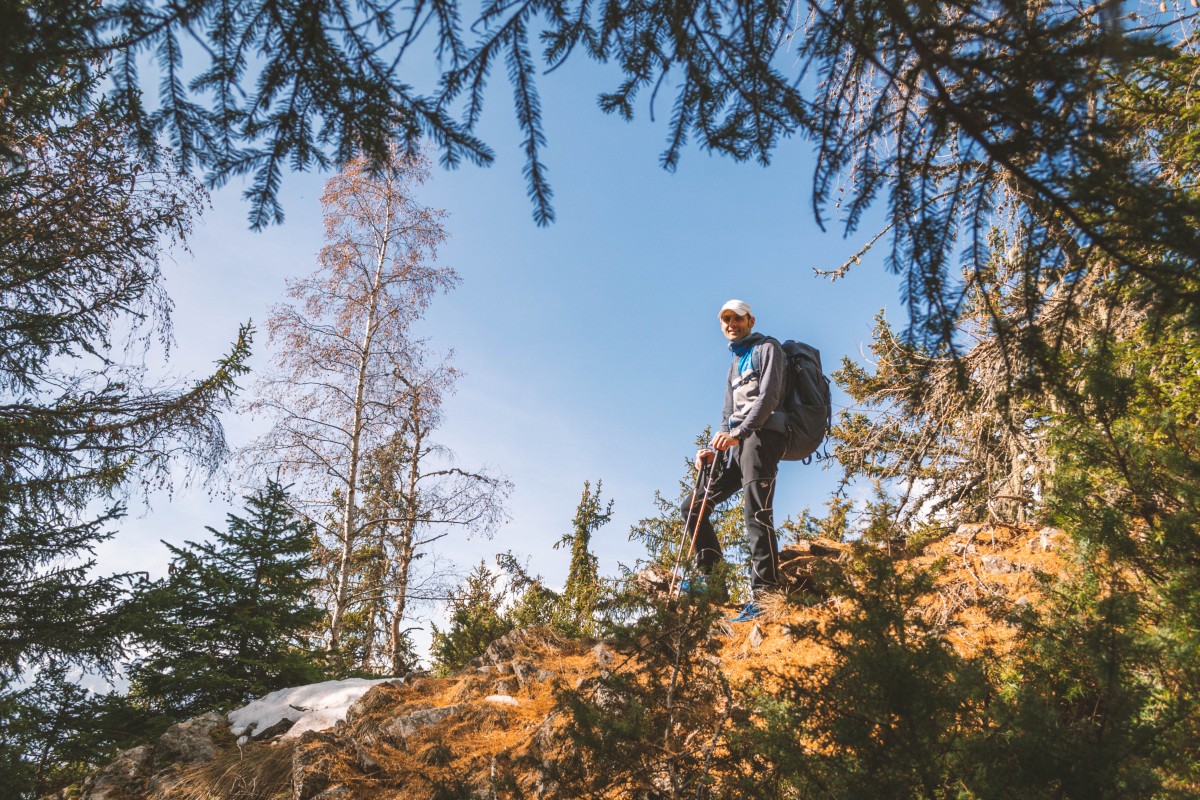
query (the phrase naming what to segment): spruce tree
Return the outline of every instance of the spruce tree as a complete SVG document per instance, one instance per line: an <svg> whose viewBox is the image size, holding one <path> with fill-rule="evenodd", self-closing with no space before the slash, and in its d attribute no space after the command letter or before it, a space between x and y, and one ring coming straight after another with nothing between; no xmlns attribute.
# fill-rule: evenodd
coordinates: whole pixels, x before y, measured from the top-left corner
<svg viewBox="0 0 1200 800"><path fill-rule="evenodd" d="M561 594L548 588L541 575L530 575L526 567L510 552L497 554L496 560L501 572L509 579L505 591L507 607L506 615L512 627L517 628L536 626L552 626L561 601Z"/></svg>
<svg viewBox="0 0 1200 800"><path fill-rule="evenodd" d="M122 128L99 112L53 130L18 130L21 164L0 169L0 533L0 666L0 692L22 663L57 658L106 665L118 652L120 617L111 611L128 586L123 578L93 575L89 555L125 513L124 497L141 481L156 486L170 482L174 466L185 465L203 474L215 469L227 452L219 412L227 407L249 352L249 330L243 329L231 352L214 373L180 390L147 381L141 347L124 347L114 332L126 326L132 341L170 343L169 308L160 273L165 237L185 237L204 197L201 188L171 172L153 171L118 145Z"/></svg>
<svg viewBox="0 0 1200 800"><path fill-rule="evenodd" d="M1195 653L1181 649L1168 624L1159 629L1154 617L1155 596L1128 584L1128 574L1096 548L1083 548L1076 555L1082 559L1077 576L1050 586L1045 603L1019 609L1012 620L1018 628L1017 647L993 672L994 693L988 707L989 735L979 743L976 773L984 782L980 789L996 796L1051 800L1059 798L1121 800L1194 797L1197 786L1197 709L1194 689L1179 679L1194 671ZM1176 661L1180 655L1190 660L1185 666Z"/></svg>
<svg viewBox="0 0 1200 800"><path fill-rule="evenodd" d="M596 490L592 492L590 482L586 481L573 521L572 531L561 538L555 545L556 549L566 546L571 547L571 560L558 611L554 620L554 626L563 633L574 636L594 636L598 629L597 610L603 595L596 556L589 550L592 534L611 519L613 502L603 505L601 501L602 482L597 482Z"/></svg>
<svg viewBox="0 0 1200 800"><path fill-rule="evenodd" d="M721 611L704 601L657 604L630 626L617 628L608 644L615 652L610 666L572 688L558 687L555 708L567 722L561 731L568 744L555 750L545 761L546 770L557 786L556 797L587 798L637 797L654 798L710 798L717 772L731 769L727 747L734 700L718 659L719 639L709 634Z"/></svg>
<svg viewBox="0 0 1200 800"><path fill-rule="evenodd" d="M491 572L482 560L466 578L463 583L452 592L449 603L449 625L444 632L433 625L431 652L434 670L440 674L449 674L463 667L486 650L489 644L513 628L503 611L504 592L496 590L499 576Z"/></svg>
<svg viewBox="0 0 1200 800"><path fill-rule="evenodd" d="M170 348L170 300L165 294L161 269L168 242L182 243L206 198L202 188L172 168L160 169L133 154L121 143L128 131L108 110L83 103L88 89L58 57L5 72L5 113L0 125L0 727L14 724L32 695L23 689L50 674L75 675L68 666L109 674L125 654L133 614L123 608L133 576L96 574L93 555L98 544L112 536L132 493L169 484L178 474L209 475L228 452L219 413L228 406L249 354L250 330L245 327L211 374L184 385L156 381L146 368L146 352L157 343ZM11 761L0 760L0 785L14 784L7 770L39 756L33 753ZM20 24L8 25L11 9L0 10L0 37L26 31ZM40 34L59 43L70 36L47 25ZM5 45L2 60L15 53Z"/></svg>
<svg viewBox="0 0 1200 800"><path fill-rule="evenodd" d="M173 556L169 577L143 586L137 599L151 620L141 640L148 653L131 667L131 698L151 712L179 720L208 710L234 707L279 688L306 684L324 677L320 658L312 652L313 638L323 615L310 597L315 582L310 576L313 527L290 508L286 486L269 479L265 487L245 498L245 516L229 514L225 532L208 527L213 541L168 547Z"/></svg>
<svg viewBox="0 0 1200 800"><path fill-rule="evenodd" d="M805 618L788 628L798 647L829 653L810 668L781 676L782 690L770 695L753 685L738 687L755 715L738 726L731 755L769 766L770 781L757 769L732 782L738 798L915 798L974 797L973 772L966 756L980 729L979 713L987 690L979 665L957 655L944 638L948 627L923 612L919 603L935 593L934 571L898 563L878 546L893 537L886 507L876 508L864 540L855 543L852 560L825 565L819 581L838 597L840 612Z"/></svg>
<svg viewBox="0 0 1200 800"><path fill-rule="evenodd" d="M136 739L119 696L92 692L80 686L70 671L61 664L51 664L27 676L27 683L16 690L0 695L0 760L5 790L9 796L23 799L44 797L57 788L78 781Z"/></svg>

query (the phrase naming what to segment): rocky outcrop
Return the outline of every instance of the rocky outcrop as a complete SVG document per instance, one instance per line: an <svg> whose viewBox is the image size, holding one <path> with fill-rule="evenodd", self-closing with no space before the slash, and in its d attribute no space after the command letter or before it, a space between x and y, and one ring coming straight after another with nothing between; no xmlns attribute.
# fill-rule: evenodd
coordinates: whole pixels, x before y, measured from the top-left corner
<svg viewBox="0 0 1200 800"><path fill-rule="evenodd" d="M171 766L182 766L209 761L216 755L218 748L216 737L222 735L229 739L229 723L225 714L210 712L200 716L172 726L162 735L154 748L153 764L156 771Z"/></svg>
<svg viewBox="0 0 1200 800"><path fill-rule="evenodd" d="M145 789L152 772L154 749L152 745L143 745L123 752L114 762L93 777L90 782L85 783L82 797L86 800L119 800L140 795Z"/></svg>
<svg viewBox="0 0 1200 800"><path fill-rule="evenodd" d="M330 800L346 792L347 783L362 778L365 772L355 757L349 741L336 731L310 731L301 735L294 750L291 775L291 800L313 800L318 797Z"/></svg>
<svg viewBox="0 0 1200 800"><path fill-rule="evenodd" d="M847 556L850 548L847 544L819 538L801 540L783 547L780 554L780 577L786 591L791 594L804 594L825 599L829 593L821 578L822 563L833 561L837 561Z"/></svg>
<svg viewBox="0 0 1200 800"><path fill-rule="evenodd" d="M233 742L225 714L210 712L203 715L172 726L153 744L142 745L123 752L115 761L82 783L76 796L81 800L136 800L167 791L172 784L188 767L210 761L226 746Z"/></svg>
<svg viewBox="0 0 1200 800"><path fill-rule="evenodd" d="M404 741L419 731L439 724L460 711L460 706L455 705L426 709L399 716L393 719L382 728L383 733L395 740Z"/></svg>

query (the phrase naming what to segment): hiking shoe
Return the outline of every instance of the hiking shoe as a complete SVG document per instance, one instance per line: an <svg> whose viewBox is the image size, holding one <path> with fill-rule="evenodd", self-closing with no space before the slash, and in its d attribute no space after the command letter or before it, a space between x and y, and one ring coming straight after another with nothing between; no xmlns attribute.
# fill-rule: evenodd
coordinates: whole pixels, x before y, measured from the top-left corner
<svg viewBox="0 0 1200 800"><path fill-rule="evenodd" d="M708 590L708 580L706 575L700 574L692 577L683 579L679 585L679 594L692 597L698 597L707 594Z"/></svg>
<svg viewBox="0 0 1200 800"><path fill-rule="evenodd" d="M761 616L764 612L763 608L753 600L745 604L739 614L731 619L730 621L734 623L738 623L750 621Z"/></svg>

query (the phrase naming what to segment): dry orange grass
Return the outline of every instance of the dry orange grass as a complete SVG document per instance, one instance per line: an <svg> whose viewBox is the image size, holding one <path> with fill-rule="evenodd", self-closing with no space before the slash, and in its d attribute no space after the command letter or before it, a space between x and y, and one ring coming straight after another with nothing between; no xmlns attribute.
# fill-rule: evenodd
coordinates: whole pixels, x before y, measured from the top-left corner
<svg viewBox="0 0 1200 800"><path fill-rule="evenodd" d="M220 751L212 761L184 768L175 775L161 779L155 789L146 796L148 800L288 800L292 794L291 788L293 743L287 741L277 744L256 744L243 748L235 747Z"/></svg>

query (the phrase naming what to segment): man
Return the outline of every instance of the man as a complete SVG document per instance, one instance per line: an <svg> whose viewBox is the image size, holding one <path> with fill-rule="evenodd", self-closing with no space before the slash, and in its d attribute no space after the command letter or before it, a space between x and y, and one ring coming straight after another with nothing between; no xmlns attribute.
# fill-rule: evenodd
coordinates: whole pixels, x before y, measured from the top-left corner
<svg viewBox="0 0 1200 800"><path fill-rule="evenodd" d="M750 621L761 614L761 594L778 586L778 557L772 505L778 463L787 445L786 417L780 408L785 388L785 356L779 343L751 330L756 322L747 303L732 299L723 305L719 313L721 331L728 340L733 357L726 384L722 424L707 448L699 451L695 460L698 468L712 463L711 479L695 489L684 505L685 518L693 520L692 550L699 576L682 584L683 592L703 591L714 566L724 557L710 518L713 508L742 489L750 553L750 581L753 596L733 622Z"/></svg>

